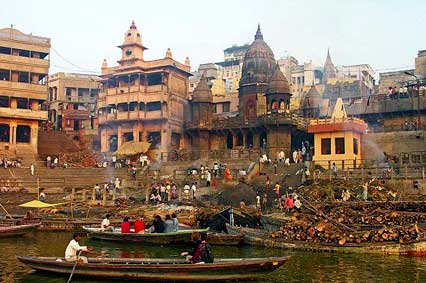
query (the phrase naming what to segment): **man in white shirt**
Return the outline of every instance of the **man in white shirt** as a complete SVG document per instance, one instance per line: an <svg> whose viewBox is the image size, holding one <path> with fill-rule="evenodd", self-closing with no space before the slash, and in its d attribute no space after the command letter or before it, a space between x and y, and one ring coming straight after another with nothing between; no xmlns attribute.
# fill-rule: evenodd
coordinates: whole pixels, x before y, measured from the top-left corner
<svg viewBox="0 0 426 283"><path fill-rule="evenodd" d="M191 189L192 193L192 199L194 200L196 197L196 193L197 189L196 187L196 183L192 183Z"/></svg>
<svg viewBox="0 0 426 283"><path fill-rule="evenodd" d="M88 261L87 257L76 255L80 251L89 252L93 249L92 248L85 246L80 246L78 242L81 238L80 234L78 233L73 233L73 238L69 243L65 251L65 260L69 262L73 262L78 260L79 262L88 263Z"/></svg>
<svg viewBox="0 0 426 283"><path fill-rule="evenodd" d="M101 227L104 230L112 230L113 228L110 224L110 219L109 221L110 215L111 214L106 214L105 218L102 220Z"/></svg>
<svg viewBox="0 0 426 283"><path fill-rule="evenodd" d="M211 183L211 174L209 170L207 170L206 177L206 186L209 187L210 187Z"/></svg>

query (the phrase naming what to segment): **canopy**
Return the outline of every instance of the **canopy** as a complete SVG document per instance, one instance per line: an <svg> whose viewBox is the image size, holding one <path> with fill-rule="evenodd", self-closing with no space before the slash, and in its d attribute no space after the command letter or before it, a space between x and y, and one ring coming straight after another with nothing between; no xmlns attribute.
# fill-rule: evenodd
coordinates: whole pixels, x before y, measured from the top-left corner
<svg viewBox="0 0 426 283"><path fill-rule="evenodd" d="M20 207L33 208L45 208L52 207L65 204L66 203L60 203L52 204L46 203L38 200L35 200L19 205Z"/></svg>
<svg viewBox="0 0 426 283"><path fill-rule="evenodd" d="M150 143L146 142L142 142L130 141L122 144L118 150L115 153L119 155L133 155L147 152L150 146Z"/></svg>

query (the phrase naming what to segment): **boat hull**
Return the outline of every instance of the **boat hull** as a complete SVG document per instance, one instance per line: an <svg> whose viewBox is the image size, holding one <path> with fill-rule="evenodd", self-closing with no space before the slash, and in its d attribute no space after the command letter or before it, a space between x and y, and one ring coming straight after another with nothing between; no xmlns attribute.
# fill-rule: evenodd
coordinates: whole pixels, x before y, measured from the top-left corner
<svg viewBox="0 0 426 283"><path fill-rule="evenodd" d="M291 258L289 257L277 257L275 258L243 259L217 259L214 263L202 264L190 264L180 259L89 259L89 264L78 263L74 272L74 276L89 278L103 278L128 280L143 279L147 281L191 281L195 282L210 281L253 279L273 271L281 266ZM58 258L36 257L22 257L18 256L17 259L32 268L39 271L48 272L65 275L70 275L74 264L73 262L66 262L62 259L58 262Z"/></svg>
<svg viewBox="0 0 426 283"><path fill-rule="evenodd" d="M8 226L0 227L0 238L10 237L21 236L27 233L34 231L40 224L27 224L29 225L24 225Z"/></svg>
<svg viewBox="0 0 426 283"><path fill-rule="evenodd" d="M231 226L227 226L228 231L231 233L242 233L244 236L244 243L252 245L262 246L274 248L279 248L297 250L321 252L351 253L370 254L394 255L415 256L426 256L426 239L411 242L399 243L392 242L386 243L347 244L343 246L319 243L301 242L287 242L283 240L275 238L270 238L268 231L257 229Z"/></svg>
<svg viewBox="0 0 426 283"><path fill-rule="evenodd" d="M99 228L82 227L84 230L89 233L89 236L94 239L119 242L134 243L164 244L187 243L191 243L191 237L192 233L196 232L203 233L207 233L209 229L194 229L180 230L176 232L164 233L125 233L115 232L103 231Z"/></svg>

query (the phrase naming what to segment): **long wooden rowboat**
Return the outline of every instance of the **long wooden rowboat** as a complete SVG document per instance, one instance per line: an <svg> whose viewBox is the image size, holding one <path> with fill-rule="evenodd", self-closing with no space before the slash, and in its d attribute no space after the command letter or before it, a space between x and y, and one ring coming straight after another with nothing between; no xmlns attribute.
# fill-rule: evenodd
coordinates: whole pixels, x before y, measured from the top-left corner
<svg viewBox="0 0 426 283"><path fill-rule="evenodd" d="M17 225L4 226L0 226L0 237L8 237L21 236L36 229L40 224L41 223L36 223L38 224Z"/></svg>
<svg viewBox="0 0 426 283"><path fill-rule="evenodd" d="M426 256L426 239L401 243L395 242L365 243L360 244L348 243L342 246L324 243L316 243L296 241L288 242L283 239L271 238L269 232L265 230L231 226L227 225L227 228L230 233L240 233L244 234L244 243L252 245L288 249L309 251L322 252L354 253L372 254L393 255L420 256Z"/></svg>
<svg viewBox="0 0 426 283"><path fill-rule="evenodd" d="M207 242L212 245L234 246L240 245L243 242L244 236L243 234L228 234L224 233L208 232L207 235Z"/></svg>
<svg viewBox="0 0 426 283"><path fill-rule="evenodd" d="M73 274L76 276L89 278L128 279L143 279L147 281L192 281L196 282L205 281L236 280L242 280L253 279L273 271L281 266L291 258L289 257L272 257L270 258L247 258L215 259L214 263L196 264L187 263L184 259L136 259L114 258L89 258L87 264L82 263L78 263ZM17 256L18 260L32 268L39 271L49 272L66 275L71 273L74 263L72 262L66 262L63 258L49 257L35 257Z"/></svg>
<svg viewBox="0 0 426 283"><path fill-rule="evenodd" d="M187 243L191 242L191 236L193 232L206 233L209 231L209 228L203 229L183 229L176 232L162 233L122 233L116 230L114 232L110 231L106 231L100 228L83 227L84 230L89 233L89 236L94 239L110 241L128 242L127 243L133 242L146 243L158 244L181 243Z"/></svg>

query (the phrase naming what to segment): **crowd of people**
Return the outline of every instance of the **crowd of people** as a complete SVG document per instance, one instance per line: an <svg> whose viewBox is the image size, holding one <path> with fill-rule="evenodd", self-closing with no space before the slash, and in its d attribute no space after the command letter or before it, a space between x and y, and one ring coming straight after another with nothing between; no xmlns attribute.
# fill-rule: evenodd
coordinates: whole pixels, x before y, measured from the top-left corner
<svg viewBox="0 0 426 283"><path fill-rule="evenodd" d="M16 168L20 168L22 166L22 162L21 159L17 158L10 158L5 156L0 158L0 167L2 167L6 169L10 167Z"/></svg>

